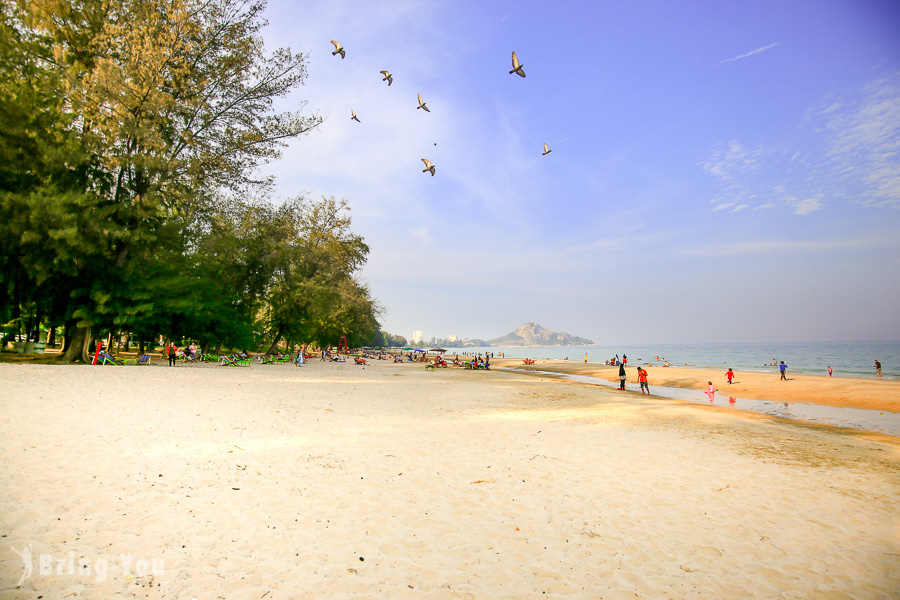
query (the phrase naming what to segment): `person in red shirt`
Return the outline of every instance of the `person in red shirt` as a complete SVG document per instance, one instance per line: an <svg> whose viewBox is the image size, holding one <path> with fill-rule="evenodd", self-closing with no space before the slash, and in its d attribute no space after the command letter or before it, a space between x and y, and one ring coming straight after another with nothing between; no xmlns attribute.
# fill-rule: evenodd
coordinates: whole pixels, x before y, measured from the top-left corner
<svg viewBox="0 0 900 600"><path fill-rule="evenodd" d="M730 367L726 374L727 380L728 380L728 384L731 384L734 376L733 370Z"/></svg>
<svg viewBox="0 0 900 600"><path fill-rule="evenodd" d="M648 383L648 372L640 367L637 367L641 391L643 396L645 388L647 395L650 395Z"/></svg>

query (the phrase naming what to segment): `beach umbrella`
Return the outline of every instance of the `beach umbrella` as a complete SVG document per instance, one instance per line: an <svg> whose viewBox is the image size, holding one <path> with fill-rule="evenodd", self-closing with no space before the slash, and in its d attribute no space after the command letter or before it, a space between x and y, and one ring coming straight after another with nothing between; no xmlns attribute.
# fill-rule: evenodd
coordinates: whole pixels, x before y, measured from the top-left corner
<svg viewBox="0 0 900 600"><path fill-rule="evenodd" d="M404 347L400 350L406 351L409 351L413 349L412 347L406 346L408 347Z"/></svg>
<svg viewBox="0 0 900 600"><path fill-rule="evenodd" d="M428 352L437 352L442 353L447 351L446 349L440 348L433 348L428 350L430 351Z"/></svg>

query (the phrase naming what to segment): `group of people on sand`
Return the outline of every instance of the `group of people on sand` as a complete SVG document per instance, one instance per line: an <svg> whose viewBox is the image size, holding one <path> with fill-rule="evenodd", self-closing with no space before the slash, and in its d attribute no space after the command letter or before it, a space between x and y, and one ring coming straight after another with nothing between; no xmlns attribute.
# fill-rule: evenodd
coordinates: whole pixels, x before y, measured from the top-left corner
<svg viewBox="0 0 900 600"><path fill-rule="evenodd" d="M170 342L166 347L164 351L164 355L168 360L168 366L175 366L177 358L181 356L191 361L192 362L199 358L197 345L193 342L187 347L180 350L174 342Z"/></svg>
<svg viewBox="0 0 900 600"><path fill-rule="evenodd" d="M627 365L628 360L627 355L623 354L621 361L617 353L614 358L608 359L605 363L605 365L610 366L623 366Z"/></svg>
<svg viewBox="0 0 900 600"><path fill-rule="evenodd" d="M648 378L648 372L640 366L637 367L638 377L638 382L639 382L642 395L645 393L650 396ZM625 384L626 380L625 362L619 362L619 375L620 383L619 390L626 390Z"/></svg>

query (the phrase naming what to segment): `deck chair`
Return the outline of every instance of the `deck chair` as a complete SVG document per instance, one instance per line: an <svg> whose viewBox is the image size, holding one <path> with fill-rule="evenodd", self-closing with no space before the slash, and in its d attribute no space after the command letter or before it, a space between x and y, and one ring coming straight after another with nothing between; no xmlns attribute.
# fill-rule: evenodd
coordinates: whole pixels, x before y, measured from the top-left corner
<svg viewBox="0 0 900 600"><path fill-rule="evenodd" d="M224 356L220 356L222 366L250 366L250 361L246 359L242 359L238 358L234 359L230 357L222 355Z"/></svg>
<svg viewBox="0 0 900 600"><path fill-rule="evenodd" d="M365 358L355 357L354 358L355 364L360 365L367 365L367 362Z"/></svg>
<svg viewBox="0 0 900 600"><path fill-rule="evenodd" d="M137 358L131 359L122 359L124 365L136 365L134 366L143 365L149 365L151 356L147 354L143 354L138 360Z"/></svg>
<svg viewBox="0 0 900 600"><path fill-rule="evenodd" d="M117 366L121 366L126 364L125 359L117 359L111 356L108 352L104 351L100 353L100 364L102 365L111 364Z"/></svg>
<svg viewBox="0 0 900 600"><path fill-rule="evenodd" d="M262 354L257 356L258 359L260 363L265 364L276 364L274 360L269 356L264 354Z"/></svg>

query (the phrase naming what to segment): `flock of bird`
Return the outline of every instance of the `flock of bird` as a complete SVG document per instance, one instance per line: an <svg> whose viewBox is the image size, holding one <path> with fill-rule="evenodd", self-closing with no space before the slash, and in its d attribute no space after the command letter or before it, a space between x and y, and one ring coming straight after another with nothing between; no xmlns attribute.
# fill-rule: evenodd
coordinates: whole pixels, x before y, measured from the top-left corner
<svg viewBox="0 0 900 600"><path fill-rule="evenodd" d="M509 71L509 75L516 74L523 78L526 77L523 66L519 61L516 52L512 51L512 70ZM332 53L333 56L339 54L343 60L346 56L346 52L342 45L336 40L332 40L335 49ZM421 161L426 165L422 172L430 172L431 176L435 175L436 168L428 159L422 158ZM393 77L391 73L386 70L379 71L383 76L382 81L387 81L389 87L393 82ZM421 94L418 94L418 104L417 109L422 109L426 112L431 112L422 98ZM543 145L544 150L542 155L547 155L552 151L545 142ZM351 120L361 123L355 112L351 109Z"/></svg>

